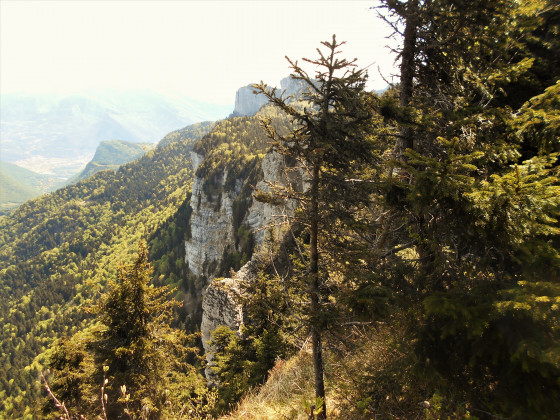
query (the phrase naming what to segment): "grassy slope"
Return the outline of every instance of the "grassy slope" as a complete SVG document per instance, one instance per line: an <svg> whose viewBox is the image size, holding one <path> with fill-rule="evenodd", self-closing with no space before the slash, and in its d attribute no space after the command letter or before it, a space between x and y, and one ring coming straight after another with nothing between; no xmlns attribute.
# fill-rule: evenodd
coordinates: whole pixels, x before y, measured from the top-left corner
<svg viewBox="0 0 560 420"><path fill-rule="evenodd" d="M456 401L447 401L459 411L447 410L436 387L442 384L440 380L417 370L415 366L414 345L405 317L395 318L390 323L380 323L347 331L344 343L326 342L325 361L325 370L327 397L327 409L329 418L342 419L403 419L470 418L466 406L462 411L459 394ZM314 400L314 380L311 350L309 345L290 359L277 361L266 383L245 396L233 412L220 418L221 420L276 419L309 420L309 406Z"/></svg>
<svg viewBox="0 0 560 420"><path fill-rule="evenodd" d="M39 190L31 185L25 184L22 178L11 176L0 168L0 208L6 206L10 206L14 204L22 203L40 194Z"/></svg>

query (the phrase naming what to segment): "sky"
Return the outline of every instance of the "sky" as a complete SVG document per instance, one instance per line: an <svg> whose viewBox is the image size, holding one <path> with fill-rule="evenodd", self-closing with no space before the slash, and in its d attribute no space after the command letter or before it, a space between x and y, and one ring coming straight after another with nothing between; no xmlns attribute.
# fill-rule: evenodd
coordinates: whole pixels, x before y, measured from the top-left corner
<svg viewBox="0 0 560 420"><path fill-rule="evenodd" d="M346 41L342 54L345 58L358 58L359 67L369 66L369 89L380 89L388 85L378 73L389 79L395 72L394 57L386 46L392 42L387 37L389 30L371 7L376 5L376 1L314 1L310 0L196 1L138 1L80 0L50 1L0 0L0 93L52 93L67 94L96 89L147 89L222 105L233 104L237 88L260 81L279 87L279 80L291 73L285 56L296 59L317 57L316 48L335 33L338 41Z"/></svg>

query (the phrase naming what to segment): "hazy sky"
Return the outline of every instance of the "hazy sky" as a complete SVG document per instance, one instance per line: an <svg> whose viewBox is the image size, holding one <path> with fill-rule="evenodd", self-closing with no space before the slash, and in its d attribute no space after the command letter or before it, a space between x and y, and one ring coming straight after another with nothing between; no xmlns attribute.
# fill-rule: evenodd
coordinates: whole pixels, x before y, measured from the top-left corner
<svg viewBox="0 0 560 420"><path fill-rule="evenodd" d="M387 78L393 73L393 58L386 47L388 29L370 8L376 1L286 1L110 1L106 0L28 1L0 0L0 93L26 92L30 93L49 92L66 93L96 88L151 89L190 97L214 103L232 104L238 87L262 80L273 86L290 72L284 55L297 59L304 57L314 58L320 41L330 39L334 32L338 39L348 41L343 54L348 58L358 57L360 67L370 66L370 88L383 88L386 84L378 75L377 66Z"/></svg>

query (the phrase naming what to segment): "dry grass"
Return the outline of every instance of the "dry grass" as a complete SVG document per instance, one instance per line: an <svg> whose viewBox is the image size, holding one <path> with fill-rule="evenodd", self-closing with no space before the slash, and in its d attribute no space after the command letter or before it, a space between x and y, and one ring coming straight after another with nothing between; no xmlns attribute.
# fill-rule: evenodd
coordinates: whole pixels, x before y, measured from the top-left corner
<svg viewBox="0 0 560 420"><path fill-rule="evenodd" d="M327 411L330 419L425 419L427 412L419 404L424 398L420 382L413 385L414 379L408 370L411 361L407 360L407 351L402 349L402 342L406 341L402 329L388 326L378 326L366 329L356 329L347 343L348 347L337 352L329 351L326 356ZM268 381L260 388L245 396L234 411L220 420L253 419L309 419L303 404L304 399L311 401L314 397L313 365L309 347L304 349L287 361L279 360L271 371Z"/></svg>
<svg viewBox="0 0 560 420"><path fill-rule="evenodd" d="M278 360L272 370L266 383L243 398L234 412L221 418L222 420L247 419L308 419L303 403L304 398L310 399L314 396L313 383L313 367L311 355L308 348L304 348L295 356L286 361Z"/></svg>

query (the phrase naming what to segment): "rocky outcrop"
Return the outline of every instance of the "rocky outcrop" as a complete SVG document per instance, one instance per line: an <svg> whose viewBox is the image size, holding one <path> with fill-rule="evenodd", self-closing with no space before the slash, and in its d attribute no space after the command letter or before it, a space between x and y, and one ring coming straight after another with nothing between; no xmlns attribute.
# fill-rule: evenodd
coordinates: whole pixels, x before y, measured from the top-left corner
<svg viewBox="0 0 560 420"><path fill-rule="evenodd" d="M186 263L191 273L197 276L203 276L210 280L215 273L216 268L225 252L230 248L234 240L234 235L232 219L233 213L233 203L241 191L242 181L237 181L232 191L224 191L216 196L210 195L203 190L205 180L199 177L195 177L192 190L191 202L192 212L190 223L191 237L185 244L186 252ZM217 177L213 181L223 188L228 172L223 172Z"/></svg>
<svg viewBox="0 0 560 420"><path fill-rule="evenodd" d="M263 160L262 167L264 178L256 184L256 188L265 192L271 191L268 183L273 183L285 186L291 184L295 191L301 191L304 187L302 173L286 164L286 160L284 156L276 152L269 152ZM276 206L254 200L253 201L247 216L247 223L251 228L258 244L263 242L265 234L265 228L281 221L292 213L295 208L296 203L292 201L287 201L281 205Z"/></svg>
<svg viewBox="0 0 560 420"><path fill-rule="evenodd" d="M195 173L202 162L204 158L204 156L193 151L192 153L191 151L191 161L193 169L193 170Z"/></svg>
<svg viewBox="0 0 560 420"><path fill-rule="evenodd" d="M235 250L235 235L233 219L234 203L239 196L244 185L244 179L237 179L234 187L231 191L223 189L227 176L227 171L223 171L213 179L214 190L222 190L218 193L208 194L204 189L205 179L196 175L193 185L191 200L192 213L190 221L190 238L185 242L186 257L185 261L192 275L205 278L205 282L210 282L215 275L224 255ZM277 206L252 200L248 212L244 215L242 224L248 226L255 237L257 246L262 243L265 233L265 228L280 218L291 214L296 204L288 202L283 205ZM304 187L301 172L288 167L285 161L285 157L275 152L269 152L263 160L261 167L265 178L257 183L256 187L264 191L269 191L268 182L286 185L291 184L294 189L300 190ZM193 166L196 170L202 161L203 156L193 152L191 157Z"/></svg>
<svg viewBox="0 0 560 420"><path fill-rule="evenodd" d="M207 287L204 297L202 306L203 312L201 325L202 339L203 345L208 363L205 373L210 383L214 382L212 368L214 354L212 350L211 339L211 332L220 326L226 326L241 334L240 329L244 321L243 309L240 299L242 292L241 284L251 281L252 276L256 275L257 269L257 263L250 261L237 272L233 278L216 279Z"/></svg>
<svg viewBox="0 0 560 420"><path fill-rule="evenodd" d="M257 94L252 86L248 85L238 89L236 94L235 107L231 116L251 116L257 113L262 106L268 103L268 99L261 93ZM302 92L306 85L302 80L297 80L290 77L286 77L280 81L281 88L276 90L276 94L282 94L284 97L293 96L293 100L301 99Z"/></svg>
<svg viewBox="0 0 560 420"><path fill-rule="evenodd" d="M255 114L264 104L268 103L268 99L262 94L258 94L254 93L255 89L250 85L238 89L236 94L235 105L234 111L232 116L250 116Z"/></svg>
<svg viewBox="0 0 560 420"><path fill-rule="evenodd" d="M251 253L242 244L242 238L259 248L264 242L267 227L292 213L296 204L288 200L279 205L259 202L252 198L252 185L265 192L270 190L269 184L282 184L300 192L306 187L302 171L291 167L285 157L275 152L268 152L260 164L262 178L257 171L237 171L238 180L228 179L228 171L220 168L216 155L209 152L208 165L200 151L205 149L201 147L191 155L192 164L196 173L190 201L191 208L188 237L185 243L185 261L188 268L188 281L190 289L185 300L185 308L191 313L202 314L201 327L203 343L210 363L213 356L208 343L211 337L211 331L223 324L237 331L243 322L243 312L238 297L240 282L249 282L255 273L256 262L250 261L241 268L236 275L226 279L215 279L216 276L223 276L230 267L238 267L243 255L250 259ZM238 92L236 103L236 112L256 112L263 102L251 99ZM287 96L299 92L299 82L286 78L281 85ZM212 382L211 369L207 369L208 379ZM242 88L241 92L250 89ZM232 255L236 258L233 264ZM230 161L228 167L233 168Z"/></svg>
<svg viewBox="0 0 560 420"><path fill-rule="evenodd" d="M287 77L280 81L281 88L280 89L280 93L282 93L284 97L293 96L293 100L297 100L302 99L302 93L306 87L306 83L301 80L294 79L291 77Z"/></svg>
<svg viewBox="0 0 560 420"><path fill-rule="evenodd" d="M201 328L203 343L209 364L206 373L209 384L214 382L211 369L213 357L212 347L210 343L211 332L221 325L227 326L237 331L244 322L242 304L239 299L240 291L240 285L249 283L257 275L258 263L254 258L245 265L231 278L211 280L203 295L202 304L202 319ZM282 205L274 205L253 200L251 205L244 219L245 224L250 227L258 246L264 242L266 228L286 216L291 215L296 206L296 202L288 201ZM290 167L286 163L285 157L275 152L269 152L265 157L262 163L264 178L257 184L257 188L266 191L270 190L267 182L282 184L286 187L289 183L296 191L306 187L301 171ZM219 261L219 251L225 249L233 234L226 221L230 212L227 208L223 207L219 216L213 215L207 212L197 215L197 219L206 218L206 225L209 220L219 220L223 223L221 230L200 229L196 236L198 241L211 242L215 250L204 248L204 258L214 258L214 261ZM231 201L231 197L227 195L222 204L227 207ZM187 252L194 249L194 242L191 241L187 248ZM197 254L198 263L199 267L203 255ZM200 203L206 203L203 198ZM217 243L221 235L221 242ZM193 198L195 193L193 189Z"/></svg>

